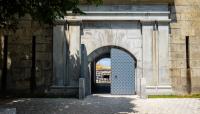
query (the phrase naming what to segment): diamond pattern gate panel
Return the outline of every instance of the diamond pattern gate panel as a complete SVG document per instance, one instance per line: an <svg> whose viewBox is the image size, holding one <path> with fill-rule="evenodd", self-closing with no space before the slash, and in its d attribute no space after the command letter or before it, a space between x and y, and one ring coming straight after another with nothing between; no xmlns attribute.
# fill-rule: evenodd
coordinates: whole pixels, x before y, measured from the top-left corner
<svg viewBox="0 0 200 114"><path fill-rule="evenodd" d="M113 48L112 50L111 48L111 65L112 69L111 84L111 94L129 95L134 94L135 92L135 65L134 67L135 62L133 58L127 53L126 52L119 49L117 49Z"/></svg>

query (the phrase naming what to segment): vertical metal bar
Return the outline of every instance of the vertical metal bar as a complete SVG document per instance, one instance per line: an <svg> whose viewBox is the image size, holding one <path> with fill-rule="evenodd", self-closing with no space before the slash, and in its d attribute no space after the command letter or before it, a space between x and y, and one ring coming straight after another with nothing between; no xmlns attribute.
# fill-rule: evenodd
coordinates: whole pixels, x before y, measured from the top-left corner
<svg viewBox="0 0 200 114"><path fill-rule="evenodd" d="M186 76L187 80L187 91L190 95L191 91L191 73L190 69L191 71L190 66L190 54L189 41L189 36L186 36L186 59L187 73L187 78Z"/></svg>
<svg viewBox="0 0 200 114"><path fill-rule="evenodd" d="M32 64L31 71L30 84L30 88L32 94L36 88L36 77L35 79L36 71L36 38L34 35L32 38Z"/></svg>
<svg viewBox="0 0 200 114"><path fill-rule="evenodd" d="M2 86L2 91L6 91L7 87L7 61L8 47L8 37L6 34L4 37L4 41L3 44L4 42L3 55L3 66L2 79L2 83L1 88Z"/></svg>

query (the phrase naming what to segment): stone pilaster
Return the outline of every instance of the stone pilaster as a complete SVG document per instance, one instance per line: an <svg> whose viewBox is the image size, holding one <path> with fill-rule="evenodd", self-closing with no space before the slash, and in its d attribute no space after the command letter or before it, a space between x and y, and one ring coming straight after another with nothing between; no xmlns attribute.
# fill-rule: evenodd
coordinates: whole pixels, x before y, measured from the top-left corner
<svg viewBox="0 0 200 114"><path fill-rule="evenodd" d="M81 57L80 48L81 50L80 46L81 42L80 37L80 29L81 21L79 20L68 20L68 35L69 39L68 37L69 51L69 76L70 76L69 78L70 82L69 82L71 86L78 86L78 83L80 75L80 71L81 69L80 70L81 65L80 60L81 62L80 58L81 60L80 55Z"/></svg>
<svg viewBox="0 0 200 114"><path fill-rule="evenodd" d="M67 84L67 41L65 33L65 20L59 20L54 23L53 32L53 74L54 76L53 81L53 85L56 86L63 86Z"/></svg>

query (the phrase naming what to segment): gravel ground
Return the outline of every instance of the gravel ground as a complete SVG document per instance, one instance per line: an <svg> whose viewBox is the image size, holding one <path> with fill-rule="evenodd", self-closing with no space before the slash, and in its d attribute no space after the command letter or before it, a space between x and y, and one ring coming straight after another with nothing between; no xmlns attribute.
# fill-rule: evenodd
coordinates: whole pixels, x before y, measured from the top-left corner
<svg viewBox="0 0 200 114"><path fill-rule="evenodd" d="M83 100L68 98L24 98L9 100L0 101L0 108L16 108L17 112L17 114L200 114L200 99L188 99L190 98L182 99L175 99L177 98L169 99L141 99L137 96L126 96L103 94L95 94L97 95L92 95Z"/></svg>

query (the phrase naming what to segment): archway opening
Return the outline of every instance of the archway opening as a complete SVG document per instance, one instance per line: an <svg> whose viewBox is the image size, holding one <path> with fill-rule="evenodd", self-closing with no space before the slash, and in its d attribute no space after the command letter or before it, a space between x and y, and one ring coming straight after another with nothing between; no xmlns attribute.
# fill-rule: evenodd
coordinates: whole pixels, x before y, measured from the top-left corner
<svg viewBox="0 0 200 114"><path fill-rule="evenodd" d="M128 51L123 48L115 46L106 46L97 49L91 53L88 57L89 64L90 68L91 84L91 92L94 93L108 93L115 94L115 90L120 93L116 93L117 94L135 94L135 70L137 62L135 57ZM123 89L121 89L121 87L123 88L125 87L124 92L125 93L123 93ZM126 92L130 90L132 92ZM131 85L126 85L129 83ZM126 87L126 86L130 86L131 87ZM122 63L117 63L120 62ZM115 65L114 67L112 66ZM123 69L125 70L120 70ZM130 75L132 76L127 76ZM117 64L117 68L116 66ZM131 79L131 83L130 81Z"/></svg>
<svg viewBox="0 0 200 114"><path fill-rule="evenodd" d="M96 72L95 75L96 73L95 78L95 87L96 85L95 92L98 93L110 93L111 77L111 58L107 58L108 57L104 58L99 59L101 60L96 61L96 66L95 64L96 69L95 67Z"/></svg>

